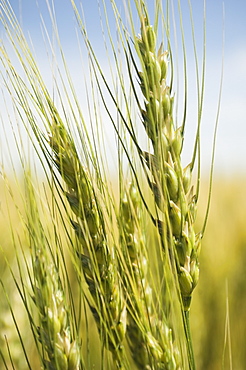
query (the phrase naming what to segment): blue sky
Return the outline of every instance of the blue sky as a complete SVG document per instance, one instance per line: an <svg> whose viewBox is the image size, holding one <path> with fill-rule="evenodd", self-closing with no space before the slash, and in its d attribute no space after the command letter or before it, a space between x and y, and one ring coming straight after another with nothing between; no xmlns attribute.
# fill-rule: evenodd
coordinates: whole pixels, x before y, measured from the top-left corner
<svg viewBox="0 0 246 370"><path fill-rule="evenodd" d="M208 169L211 153L212 137L217 108L222 58L223 12L223 4L225 11L225 47L224 70L223 91L216 152L216 170L218 174L229 175L238 171L246 173L246 116L245 112L246 100L246 0L206 0L207 47L207 58L204 110L202 125L202 151L204 167ZM48 62L41 30L40 13L44 18L49 33L51 29L51 24L47 8L46 0L9 0L27 36L31 37L37 58L44 75L50 67ZM76 80L76 75L83 74L76 55L78 48L76 37L76 21L69 0L54 0L56 16L60 37L68 64L71 68L72 74ZM188 61L189 94L190 100L188 111L187 130L187 142L184 154L185 160L189 160L196 121L196 115L194 107L196 100L196 94L193 50L191 34L188 1L182 0L182 12L186 41ZM93 46L103 66L108 67L101 35L101 29L98 12L98 0L82 0L76 2L79 7L82 3L88 33ZM191 0L198 53L200 64L202 57L201 53L203 44L202 37L203 0ZM115 24L110 7L110 1L106 0L111 28L114 29ZM124 17L124 0L115 1ZM4 40L4 32L1 26L0 31ZM154 0L149 0L150 10ZM138 22L136 17L136 29L138 26Z"/></svg>

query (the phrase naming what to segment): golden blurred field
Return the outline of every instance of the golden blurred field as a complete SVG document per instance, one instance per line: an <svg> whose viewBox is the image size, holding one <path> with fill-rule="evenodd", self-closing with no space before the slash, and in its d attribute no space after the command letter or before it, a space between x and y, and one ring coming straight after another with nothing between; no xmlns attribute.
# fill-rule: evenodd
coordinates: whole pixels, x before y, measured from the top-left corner
<svg viewBox="0 0 246 370"><path fill-rule="evenodd" d="M229 369L232 362L232 369L243 370L246 366L246 354L244 348L244 341L246 329L245 311L246 305L246 234L245 221L246 197L245 193L246 179L238 177L231 179L227 177L214 179L210 213L203 243L200 261L200 279L197 287L194 292L191 313L191 322L195 356L198 370L206 370ZM19 205L20 209L16 208L12 199L7 194L2 183L0 187L1 208L0 219L0 245L13 268L13 273L17 270L14 260L14 251L10 227L8 218L10 217L13 229L20 239L17 243L25 248L25 237L22 232L22 224L18 215L21 210L21 200ZM6 299L2 290L0 294L0 308L1 312L0 325L0 346L7 342L14 344L15 351L12 355L18 369L27 369L23 356L18 348L18 335L13 327L13 323ZM2 255L0 261L0 274L10 298L11 304L15 309L16 318L19 322L19 327L26 335L27 344L31 340L31 336L27 329L28 325L27 319L21 312L21 303L6 264ZM207 196L207 185L203 183L199 206L197 230L201 227L205 212ZM230 343L232 357L230 358ZM13 181L11 188L15 188ZM4 201L8 197L7 205ZM15 197L15 202L19 199Z"/></svg>
<svg viewBox="0 0 246 370"><path fill-rule="evenodd" d="M245 193L246 179L239 177L232 178L219 178L214 181L211 206L208 223L203 242L200 263L200 279L197 287L194 292L193 303L191 311L191 319L197 365L197 369L209 369L213 370L230 368L230 357L229 343L231 343L232 361L232 369L242 370L246 368L246 354L244 348L244 344L246 329L246 315L245 311L246 303L246 229L245 225L246 219L246 198ZM201 199L199 217L200 223L202 219L202 209L201 205L205 206L206 196L203 192Z"/></svg>

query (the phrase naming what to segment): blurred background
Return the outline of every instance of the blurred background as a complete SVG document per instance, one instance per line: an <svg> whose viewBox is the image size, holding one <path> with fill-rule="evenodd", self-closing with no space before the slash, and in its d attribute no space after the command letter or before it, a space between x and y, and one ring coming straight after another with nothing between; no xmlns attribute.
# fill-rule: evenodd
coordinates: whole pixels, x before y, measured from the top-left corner
<svg viewBox="0 0 246 370"><path fill-rule="evenodd" d="M195 290L191 312L192 333L197 364L197 369L205 370L229 369L232 362L232 369L242 370L246 368L246 353L244 349L246 327L246 191L246 117L245 113L246 99L246 2L242 0L231 0L219 1L206 0L206 60L204 102L201 132L202 182L197 225L198 231L203 225L207 204L209 189L209 176L214 132L218 109L221 75L223 71L222 93L215 155L213 185L210 212L202 248L200 282ZM48 52L45 44L44 25L52 40L52 26L46 1L9 0L31 45L48 88L52 89L52 57ZM87 119L86 92L84 86L85 71L82 64L87 56L85 48L79 51L76 21L70 2L66 0L54 0L53 3L62 46L76 90ZM183 21L187 59L188 87L188 106L186 132L183 159L186 166L191 159L197 121L197 85L190 17L189 1L182 1L181 8ZM78 5L82 4L88 35L106 74L111 74L103 41L100 20L100 13L97 0L83 1L75 1ZM4 108L1 112L0 134L1 158L5 171L11 175L20 164L12 128L8 121L8 111ZM199 69L201 74L203 59L203 24L204 4L203 0L191 0ZM6 227L6 213L11 214L11 220L17 218L18 210L4 205L6 195L1 186L0 246L11 255L11 230ZM171 11L174 16L177 28L176 38L173 30L173 37L179 69L179 84L183 84L182 54L177 3L173 1ZM110 6L110 2L106 0L106 4L113 36L117 40L115 21ZM116 1L124 20L127 7L123 0ZM114 140L112 126L105 125L106 135L111 143ZM4 29L0 24L1 39L8 44ZM182 106L183 93L179 89L176 93ZM1 277L5 275L4 263L0 262ZM109 148L109 167L113 156L113 149ZM153 17L152 0L148 0L150 13ZM16 125L16 130L21 130L20 126L13 120L12 125ZM114 175L114 160L110 172ZM136 19L135 28L139 30L139 23ZM15 187L13 175L11 185ZM6 98L3 106L8 107ZM59 56L59 46L55 50ZM3 325L0 331L7 330ZM24 130L20 135L25 136Z"/></svg>

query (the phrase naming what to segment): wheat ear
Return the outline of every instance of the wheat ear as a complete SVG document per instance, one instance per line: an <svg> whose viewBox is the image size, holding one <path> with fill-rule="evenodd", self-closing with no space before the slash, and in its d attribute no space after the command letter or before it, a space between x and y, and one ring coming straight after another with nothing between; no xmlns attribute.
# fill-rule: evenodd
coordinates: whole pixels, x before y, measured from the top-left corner
<svg viewBox="0 0 246 370"><path fill-rule="evenodd" d="M60 278L60 273L54 261L54 257L38 216L38 209L36 205L33 187L28 177L27 190L27 200L29 204L28 211L28 228L33 261L32 265L34 278L32 298L38 310L39 324L34 326L34 330L42 347L41 356L44 368L50 370L78 370L80 362L80 351L79 346L76 340L72 339L69 310L66 306L66 300Z"/></svg>
<svg viewBox="0 0 246 370"><path fill-rule="evenodd" d="M151 141L153 149L153 154L143 153L143 157L151 173L152 179L149 183L154 195L157 206L162 212L162 222L158 222L159 231L168 241L165 250L170 250L174 244L175 265L177 272L184 311L189 311L192 293L198 281L199 275L199 264L198 259L200 251L200 235L195 234L194 226L197 200L191 185L192 166L190 165L183 169L181 162L181 154L183 142L183 127L175 128L172 114L173 102L167 82L168 60L168 52L163 50L162 44L156 54L156 34L145 12L145 17L142 17L140 37L136 40L140 58L142 63L143 72L139 72L140 86L145 99L145 107L142 111L142 120L147 134Z"/></svg>
<svg viewBox="0 0 246 370"><path fill-rule="evenodd" d="M109 248L102 211L88 173L81 163L79 158L73 141L64 127L60 122L54 121L50 141L50 145L54 154L53 160L67 186L66 197L73 213L76 217L76 222L73 218L71 222L76 234L81 249L76 251L76 253L80 261L84 274L92 299L89 304L97 325L104 346L112 352L114 360L118 367L123 367L123 349L122 342L125 336L126 324L126 306L117 273L117 266L113 250Z"/></svg>
<svg viewBox="0 0 246 370"><path fill-rule="evenodd" d="M124 257L129 273L123 275L125 281L128 311L127 320L127 339L132 352L132 356L136 364L139 369L146 369L162 368L175 370L180 369L181 359L179 351L173 341L172 331L164 320L161 321L157 318L152 306L153 302L152 290L148 281L148 261L147 263L144 235L140 220L142 215L140 204L141 200L138 192L135 186L131 184L121 201L121 220L123 228L122 246L126 246Z"/></svg>

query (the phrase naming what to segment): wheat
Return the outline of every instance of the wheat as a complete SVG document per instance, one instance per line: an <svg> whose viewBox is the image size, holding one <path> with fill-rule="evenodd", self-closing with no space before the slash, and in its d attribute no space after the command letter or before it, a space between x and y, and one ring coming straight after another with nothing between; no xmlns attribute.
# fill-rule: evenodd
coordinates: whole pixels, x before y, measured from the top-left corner
<svg viewBox="0 0 246 370"><path fill-rule="evenodd" d="M143 72L139 72L140 86L145 99L145 107L142 111L142 120L147 134L151 141L154 154L143 153L143 156L150 171L153 179L150 183L158 208L162 211L164 218L161 224L161 233L166 235L175 248L175 262L177 269L184 310L189 311L192 292L198 282L199 272L200 234L196 235L194 228L197 201L191 182L192 165L188 165L184 170L181 163L181 153L183 141L183 127L175 128L172 115L173 99L170 95L170 90L167 85L168 55L161 45L156 54L156 33L150 24L146 12L141 24L141 35L137 40L139 53L143 68ZM167 245L166 250L171 249Z"/></svg>
<svg viewBox="0 0 246 370"><path fill-rule="evenodd" d="M74 370L78 370L80 361L80 349L76 340L72 339L69 310L66 304L65 296L61 281L61 275L58 268L55 263L54 258L38 215L38 209L36 204L34 190L30 180L29 175L26 176L27 202L27 218L28 222L27 226L30 240L30 246L32 253L32 264L34 280L32 284L33 288L33 292L32 297L38 311L39 324L34 324L34 332L42 346L43 350L40 351L43 364L45 369Z"/></svg>
<svg viewBox="0 0 246 370"><path fill-rule="evenodd" d="M89 290L93 299L90 307L96 322L103 344L112 352L118 367L122 367L122 340L124 339L126 326L126 310L125 301L122 294L116 268L115 257L109 247L105 227L103 215L96 194L86 170L81 164L72 139L71 138L60 121L58 125L54 119L50 141L50 145L54 154L54 163L62 176L67 186L66 197L73 212L76 217L76 221L72 220L71 222L77 236L80 246L80 250L75 251L79 258Z"/></svg>
<svg viewBox="0 0 246 370"><path fill-rule="evenodd" d="M61 115L46 87L18 23L4 1L7 21L1 13L1 18L27 77L27 82L17 73L5 48L1 48L2 63L7 72L10 83L6 84L9 94L17 97L13 104L28 132L32 130L36 140L35 149L40 148L51 174L51 181L46 172L55 208L61 213L61 206L56 197L60 196L65 212L65 219L58 227L65 230L70 241L69 252L76 274L76 282L80 295L84 297L96 324L101 342L102 367L105 363L103 356L105 348L111 352L115 368L130 369L133 361L139 369L151 370L158 369L178 370L187 367L194 370L195 366L189 327L189 316L192 294L199 277L199 258L201 243L201 233L196 234L194 226L196 217L197 196L191 184L194 162L183 168L181 160L185 126L176 127L173 117L174 100L171 89L168 85L169 59L169 50L164 50L163 43L157 50L157 27L151 26L145 1L135 2L141 24L140 36L134 37L133 48L124 29L127 47L123 46L126 56L132 93L131 102L126 99L126 119L119 103L120 99L114 95L99 65L73 1L72 2L89 54L91 65L102 100L113 124L118 142L122 147L129 161L132 183L129 189L123 190L126 177L121 170L121 148L118 152L120 192L119 208L111 193L104 171L99 166L99 162L86 132L82 136L78 121L83 121L82 114L76 121L76 112L66 94L74 122L73 128L68 114ZM66 263L58 252L58 248L52 249L39 219L32 186L28 182L29 206L27 220L32 256L32 297L38 313L39 325L30 320L35 340L40 342L41 348L39 352L43 366L49 370L60 369L76 370L84 366L81 345L83 335L76 326L77 312L72 315L68 308L69 296L64 286L64 278L69 283L69 278L61 273L61 265L66 269ZM132 118L130 106L132 102L136 103L146 135L150 144L150 151L145 151L140 148ZM156 256L160 256L160 261L155 260L155 272L151 271L151 260L147 252L149 247L143 217L145 211L153 224L155 240L152 247ZM123 125L122 130L116 125L106 105L99 79L100 75ZM139 158L154 202L153 212L141 187L141 179L136 163ZM131 61L139 82L141 97L138 96L131 70ZM134 150L125 143L126 133L130 134L131 143L135 144ZM125 87L118 72L124 99L126 95ZM123 37L118 24L119 37L123 44ZM44 126L39 126L34 110ZM141 67L136 60L135 50L139 58ZM27 119L29 126L24 123L23 114ZM78 137L72 135L76 127ZM25 306L30 317L29 305ZM187 350L182 347L186 340ZM69 220L69 230L65 225ZM139 157L135 157L135 148Z"/></svg>
<svg viewBox="0 0 246 370"><path fill-rule="evenodd" d="M125 277L126 295L128 299L127 337L132 353L133 358L139 369L145 369L162 368L163 366L167 369L179 369L181 362L180 354L178 348L173 344L172 331L164 320L160 321L153 311L153 303L152 290L148 282L148 263L145 254L145 241L142 229L143 225L140 225L141 213L139 194L132 183L129 189L123 197L121 203L121 219L123 223L123 237L122 244L127 246L124 255L130 276L123 271L123 276ZM162 333L158 338L157 332Z"/></svg>

